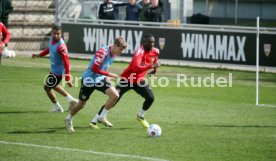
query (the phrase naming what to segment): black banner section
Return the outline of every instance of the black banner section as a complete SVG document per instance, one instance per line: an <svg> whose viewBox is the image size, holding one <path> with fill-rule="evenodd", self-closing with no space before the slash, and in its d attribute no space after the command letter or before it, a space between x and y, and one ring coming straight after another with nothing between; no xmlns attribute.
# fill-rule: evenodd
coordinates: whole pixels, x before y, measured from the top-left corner
<svg viewBox="0 0 276 161"><path fill-rule="evenodd" d="M166 59L205 62L223 63L247 65L256 65L256 33L230 32L220 30L215 32L206 30L194 30L191 28L161 28L158 26L155 27L151 26L147 27L131 26L106 25L94 24L72 24L62 23L64 41L68 44L69 53L94 54L101 46L113 44L115 38L119 36L124 37L127 42L128 47L124 52L122 56L132 56L135 49L139 46L143 36L143 34L152 33L155 37L156 45L160 50L160 59ZM259 53L261 66L267 66L276 67L276 35L270 34L260 34L260 40Z"/></svg>

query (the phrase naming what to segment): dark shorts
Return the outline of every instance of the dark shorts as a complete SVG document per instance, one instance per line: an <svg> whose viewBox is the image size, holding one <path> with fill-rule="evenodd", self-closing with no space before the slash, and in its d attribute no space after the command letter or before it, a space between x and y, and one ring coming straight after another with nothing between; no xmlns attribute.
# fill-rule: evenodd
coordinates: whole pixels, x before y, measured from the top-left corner
<svg viewBox="0 0 276 161"><path fill-rule="evenodd" d="M146 81L142 81L137 84L131 83L123 79L120 79L120 80L117 85L116 88L119 92L120 98L128 91L132 89L137 93L143 97L146 98L150 97L154 97L154 95L151 89Z"/></svg>
<svg viewBox="0 0 276 161"><path fill-rule="evenodd" d="M84 85L83 80L81 81L82 85L80 89L79 95L79 99L83 101L87 101L90 97L90 96L93 92L95 89L105 94L105 91L112 86L110 82L106 80L106 78L102 80L98 83L93 85Z"/></svg>
<svg viewBox="0 0 276 161"><path fill-rule="evenodd" d="M61 76L57 76L51 73L50 73L47 78L45 76L44 83L48 88L54 88L55 87L61 82L62 78Z"/></svg>

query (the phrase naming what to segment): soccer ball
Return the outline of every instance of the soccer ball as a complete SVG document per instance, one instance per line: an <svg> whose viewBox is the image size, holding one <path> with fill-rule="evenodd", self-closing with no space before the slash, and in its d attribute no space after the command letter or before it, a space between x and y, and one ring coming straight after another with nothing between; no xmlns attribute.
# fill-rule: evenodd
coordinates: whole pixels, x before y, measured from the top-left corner
<svg viewBox="0 0 276 161"><path fill-rule="evenodd" d="M151 124L147 130L148 136L153 137L157 137L161 135L162 131L160 126L156 124Z"/></svg>
<svg viewBox="0 0 276 161"><path fill-rule="evenodd" d="M5 48L2 53L5 58L12 58L16 56L15 51L11 50L9 50L6 48Z"/></svg>
<svg viewBox="0 0 276 161"><path fill-rule="evenodd" d="M11 58L11 53L9 51L5 51L4 49L3 53L2 53L5 58Z"/></svg>
<svg viewBox="0 0 276 161"><path fill-rule="evenodd" d="M10 49L10 54L12 58L16 56L15 51L11 50Z"/></svg>

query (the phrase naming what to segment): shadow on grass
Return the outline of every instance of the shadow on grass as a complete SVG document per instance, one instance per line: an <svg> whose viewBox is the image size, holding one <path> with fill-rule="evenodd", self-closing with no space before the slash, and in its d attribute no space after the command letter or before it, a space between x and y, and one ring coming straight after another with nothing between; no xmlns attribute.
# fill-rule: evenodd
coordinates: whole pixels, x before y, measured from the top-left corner
<svg viewBox="0 0 276 161"><path fill-rule="evenodd" d="M8 134L37 134L46 133L44 134L49 133L53 133L57 131L55 130L43 130L41 131L16 131L8 132Z"/></svg>
<svg viewBox="0 0 276 161"><path fill-rule="evenodd" d="M0 115L11 114L25 114L29 113L31 114L34 113L32 114L45 113L50 113L47 111L0 111Z"/></svg>
<svg viewBox="0 0 276 161"><path fill-rule="evenodd" d="M94 129L88 126L74 126L74 129L77 130L87 130L85 129L97 131L100 130L125 130L140 129L138 128L122 127L118 128L114 127L107 127L101 126L100 129ZM50 128L48 129L57 130L61 130L66 129L65 125L64 127L58 127Z"/></svg>
<svg viewBox="0 0 276 161"><path fill-rule="evenodd" d="M64 130L68 131L67 130L65 126L63 127L56 127L50 128L43 130L38 130L26 131L28 130L24 131L25 130L19 131L15 131L7 132L7 134L46 134L55 133L62 130L63 132L63 130L66 131Z"/></svg>
<svg viewBox="0 0 276 161"><path fill-rule="evenodd" d="M7 132L7 134L46 134L55 133L59 131L63 131L67 132L67 130L65 126L61 127L57 127L49 128L46 130L39 130L27 131L21 130L23 131L15 131ZM134 128L114 128L102 127L100 130L127 130L136 129ZM94 131L92 130L99 131L95 129L93 129L89 128L91 127L86 126L80 127L82 126L78 126L74 127L75 129L76 130L90 130Z"/></svg>

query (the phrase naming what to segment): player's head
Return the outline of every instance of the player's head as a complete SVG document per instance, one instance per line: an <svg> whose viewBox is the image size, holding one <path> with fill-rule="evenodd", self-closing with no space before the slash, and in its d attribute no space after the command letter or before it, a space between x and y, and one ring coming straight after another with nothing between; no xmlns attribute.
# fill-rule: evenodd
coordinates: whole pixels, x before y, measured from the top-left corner
<svg viewBox="0 0 276 161"><path fill-rule="evenodd" d="M114 44L112 47L112 54L118 55L118 56L122 54L123 50L126 49L127 46L125 40L121 37L119 37L115 39Z"/></svg>
<svg viewBox="0 0 276 161"><path fill-rule="evenodd" d="M136 2L136 0L128 0L128 1L130 5L134 5Z"/></svg>
<svg viewBox="0 0 276 161"><path fill-rule="evenodd" d="M145 34L143 38L143 43L142 44L144 48L145 51L151 51L155 44L155 39L153 35L151 34Z"/></svg>
<svg viewBox="0 0 276 161"><path fill-rule="evenodd" d="M60 39L62 35L61 27L56 25L55 24L52 28L51 35L54 41L56 41L60 40Z"/></svg>

